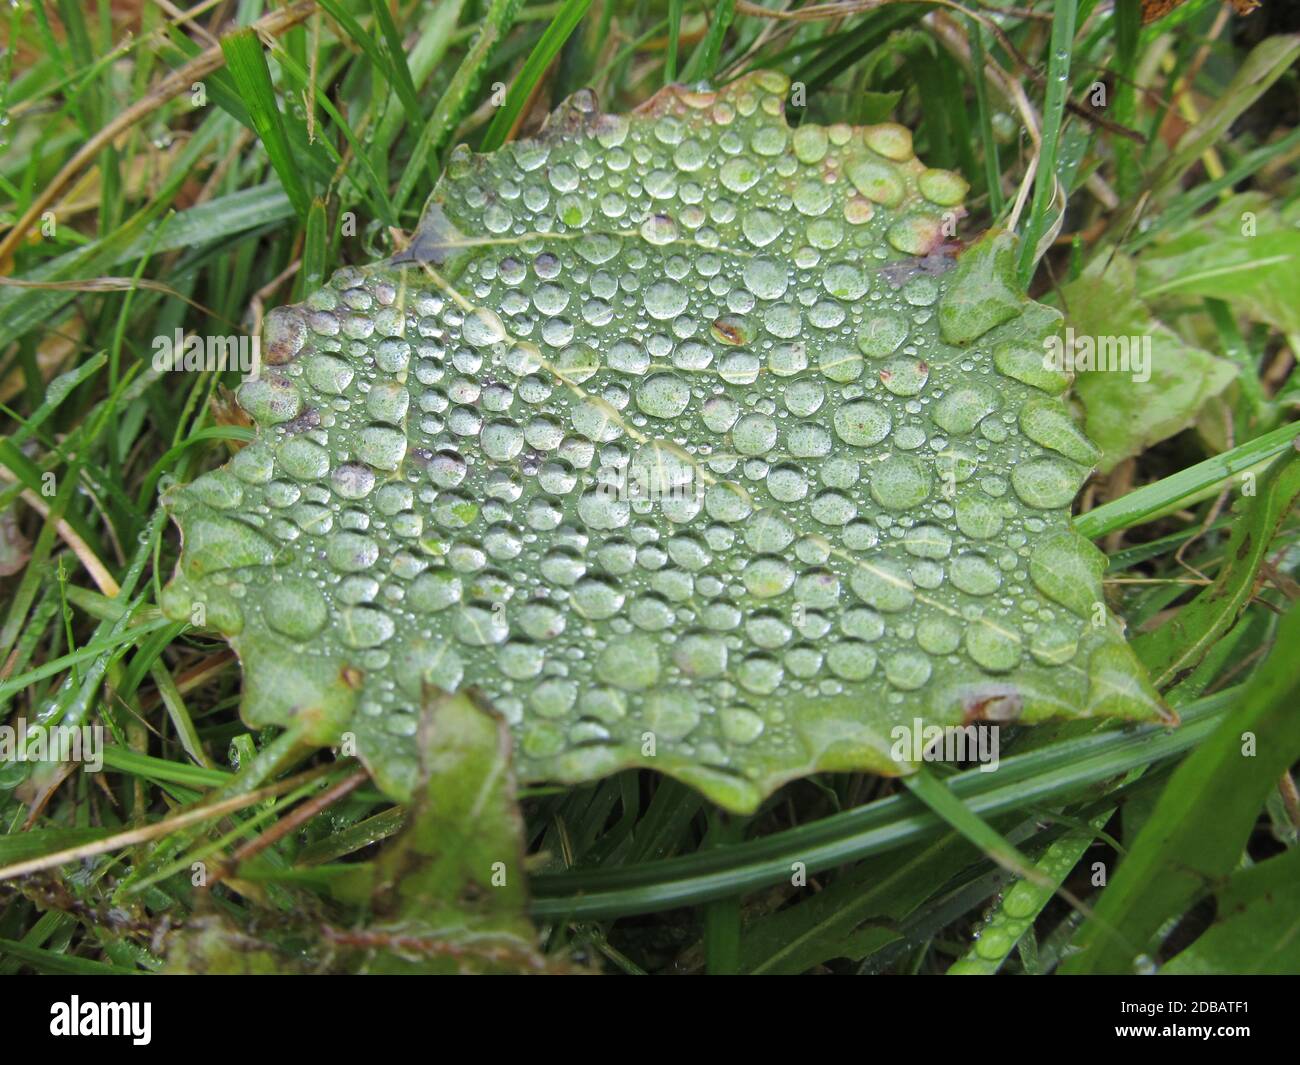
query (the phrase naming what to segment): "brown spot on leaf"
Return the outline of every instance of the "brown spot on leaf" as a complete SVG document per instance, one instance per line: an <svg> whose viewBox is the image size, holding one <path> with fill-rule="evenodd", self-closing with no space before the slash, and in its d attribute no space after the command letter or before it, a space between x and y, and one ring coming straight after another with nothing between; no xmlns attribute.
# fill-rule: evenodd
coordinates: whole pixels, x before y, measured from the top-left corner
<svg viewBox="0 0 1300 1065"><path fill-rule="evenodd" d="M749 338L742 324L738 319L728 316L724 316L715 320L711 325L711 332L714 337L721 342L733 346L743 346Z"/></svg>
<svg viewBox="0 0 1300 1065"><path fill-rule="evenodd" d="M880 271L887 281L896 288L900 288L913 279L921 275L940 276L956 265L956 256L960 254L962 247L958 242L947 242L936 245L927 255L911 257L887 264Z"/></svg>
<svg viewBox="0 0 1300 1065"><path fill-rule="evenodd" d="M263 326L264 352L265 362L270 365L282 365L291 361L304 347L307 337L307 327L297 309L292 307L275 308L265 316Z"/></svg>
<svg viewBox="0 0 1300 1065"><path fill-rule="evenodd" d="M308 408L300 413L297 417L288 422L284 423L283 428L288 435L296 435L320 426L320 415L318 410L314 408Z"/></svg>
<svg viewBox="0 0 1300 1065"><path fill-rule="evenodd" d="M994 688L975 691L963 698L963 724L970 724L977 721L985 721L1001 724L1013 723L1021 714L1023 707L1023 700L1017 689L1009 685Z"/></svg>
<svg viewBox="0 0 1300 1065"><path fill-rule="evenodd" d="M1242 541L1237 550L1236 555L1236 560L1241 561L1248 557L1251 551L1252 545L1252 535L1248 532L1243 535Z"/></svg>

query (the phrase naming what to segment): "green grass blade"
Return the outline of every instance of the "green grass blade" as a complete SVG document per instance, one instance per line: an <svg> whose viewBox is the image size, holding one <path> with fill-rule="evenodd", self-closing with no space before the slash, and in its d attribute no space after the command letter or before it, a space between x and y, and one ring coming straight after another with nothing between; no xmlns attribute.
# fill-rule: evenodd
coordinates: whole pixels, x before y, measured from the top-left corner
<svg viewBox="0 0 1300 1065"><path fill-rule="evenodd" d="M260 40L252 29L243 29L223 37L221 42L228 69L253 127L261 140L273 167L298 215L304 220L310 207L310 197L292 153Z"/></svg>
<svg viewBox="0 0 1300 1065"><path fill-rule="evenodd" d="M107 363L107 353L99 352L80 365L53 379L45 390L43 403L27 418L15 417L20 423L20 427L5 439L13 446L20 446L38 429L69 395L85 382L97 374Z"/></svg>
<svg viewBox="0 0 1300 1065"><path fill-rule="evenodd" d="M1300 53L1300 34L1272 37L1262 42L1251 52L1224 91L1198 122L1185 133L1170 156L1151 179L1151 189L1157 190L1172 184L1210 148L1221 142L1234 122L1279 78L1292 67Z"/></svg>
<svg viewBox="0 0 1300 1065"><path fill-rule="evenodd" d="M985 186L989 199L989 215L996 220L1002 215L1005 205L1005 199L1001 186L1001 168L998 145L993 131L992 120L992 110L989 99L986 71L986 31L983 24L971 18L968 22L973 72L973 81L977 111L977 119L983 158Z"/></svg>
<svg viewBox="0 0 1300 1065"><path fill-rule="evenodd" d="M1064 110L1070 84L1069 73L1078 4L1076 0L1058 0L1054 5L1041 138L1041 148L1034 184L1033 196L1029 215L1025 222L1020 251L1019 269L1022 286L1028 287L1039 257L1038 245L1048 228L1047 216L1053 202L1057 185L1057 167Z"/></svg>
<svg viewBox="0 0 1300 1065"><path fill-rule="evenodd" d="M388 37L387 29L381 22L380 31L392 55L387 58L376 41L337 0L318 0L319 4L339 25L349 42L356 45L383 79L389 83L397 94L411 125L417 125L421 111L399 41L395 49ZM382 7L385 0L373 0L372 10ZM375 16L379 19L379 12L375 10ZM386 7L382 14L387 17ZM401 70L396 69L400 61Z"/></svg>
<svg viewBox="0 0 1300 1065"><path fill-rule="evenodd" d="M437 165L430 166L430 159L440 152L468 107L470 99L501 40L515 21L522 0L492 0L482 20L482 26L420 133L393 199L397 211L402 211L418 183L426 182L430 189L437 174Z"/></svg>
<svg viewBox="0 0 1300 1065"><path fill-rule="evenodd" d="M1115 23L1115 82L1112 111L1116 122L1130 128L1134 126L1137 113L1137 89L1135 81L1137 75L1138 45L1140 34L1140 0L1117 0L1112 18ZM1139 181L1135 144L1124 137L1116 137L1112 142L1115 155L1117 193L1122 197L1129 197L1136 191Z"/></svg>
<svg viewBox="0 0 1300 1065"><path fill-rule="evenodd" d="M1295 446L1300 433L1300 423L1291 423L1149 485L1144 486L1075 518L1074 528L1087 538L1095 539L1117 530L1128 528L1153 520L1185 505L1234 476L1272 459Z"/></svg>
<svg viewBox="0 0 1300 1065"><path fill-rule="evenodd" d="M756 889L788 879L792 862L802 861L809 873L934 837L944 831L947 823L910 795L892 797L809 825L731 847L721 854L709 852L622 869L535 876L533 913L542 918L590 918L654 912ZM1202 741L1240 691L1232 688L1181 709L1184 725L1175 731L1153 726L1062 743L1029 754L1002 759L997 775L972 771L953 778L949 786L975 815L989 819L1006 812L1062 800L1106 779L1182 752Z"/></svg>
<svg viewBox="0 0 1300 1065"><path fill-rule="evenodd" d="M389 68L394 88L407 113L408 121L416 125L421 111L412 76L400 35L389 12L387 0L371 0L371 8L384 39L389 61Z"/></svg>
<svg viewBox="0 0 1300 1065"><path fill-rule="evenodd" d="M693 52L682 74L681 80L688 84L698 81L711 79L717 72L724 38L735 16L735 0L719 0L713 10L709 27L704 37Z"/></svg>
<svg viewBox="0 0 1300 1065"><path fill-rule="evenodd" d="M711 901L705 908L704 946L707 972L711 975L734 975L739 971L741 943L741 922L740 897L736 895ZM728 818L726 814L718 812L711 818L711 832L705 846L723 848L740 840L744 833L744 821Z"/></svg>
<svg viewBox="0 0 1300 1065"><path fill-rule="evenodd" d="M491 151L502 146L545 72L585 15L591 4L591 0L566 0L561 10L550 23L533 49L520 72L512 81L503 106L498 109L483 138L481 145L481 151Z"/></svg>
<svg viewBox="0 0 1300 1065"><path fill-rule="evenodd" d="M140 971L80 957L38 948L33 948L12 940L0 939L0 956L9 956L26 964L39 973L53 975L87 976L102 975L145 975Z"/></svg>
<svg viewBox="0 0 1300 1065"><path fill-rule="evenodd" d="M1034 865L1038 879L1021 879L1005 892L990 920L980 927L978 939L964 956L947 970L947 975L995 975L1078 863L1113 813L1110 808L1092 819L1087 830L1077 829L1068 832L1052 842Z"/></svg>
<svg viewBox="0 0 1300 1065"><path fill-rule="evenodd" d="M306 222L302 260L296 287L297 299L301 300L321 286L325 275L328 251L327 217L324 203L319 197L313 199Z"/></svg>
<svg viewBox="0 0 1300 1065"><path fill-rule="evenodd" d="M954 795L945 782L936 777L925 765L921 765L916 773L904 778L903 782L910 792L923 802L949 825L981 850L987 857L1023 878L1038 881L1031 862L1024 856L999 833L974 813Z"/></svg>
<svg viewBox="0 0 1300 1065"><path fill-rule="evenodd" d="M680 31L680 26L683 10L683 0L669 0L668 29L668 37L664 71L664 85L672 84L677 78Z"/></svg>

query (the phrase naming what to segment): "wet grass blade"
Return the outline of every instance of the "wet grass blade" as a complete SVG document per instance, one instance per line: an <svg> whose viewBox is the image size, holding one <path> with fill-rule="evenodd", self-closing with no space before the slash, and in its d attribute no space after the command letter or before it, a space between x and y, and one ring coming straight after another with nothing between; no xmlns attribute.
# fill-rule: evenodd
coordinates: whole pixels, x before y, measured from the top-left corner
<svg viewBox="0 0 1300 1065"><path fill-rule="evenodd" d="M791 862L802 861L809 873L934 837L945 829L947 823L910 795L902 795L726 849L617 869L544 875L533 878L535 916L546 918L594 918L654 912L765 887L790 877ZM1094 784L1188 750L1208 734L1241 690L1232 688L1181 709L1183 726L1172 731L1156 726L1062 742L1027 754L1002 759L997 775L972 771L953 777L948 786L978 816L987 820L1007 812L1062 800Z"/></svg>
<svg viewBox="0 0 1300 1065"><path fill-rule="evenodd" d="M1077 0L1057 0L1054 6L1041 136L1041 146L1029 215L1024 224L1019 266L1021 283L1027 289L1039 257L1038 244L1048 228L1047 217L1054 199L1064 109L1070 86L1069 73L1078 4Z"/></svg>
<svg viewBox="0 0 1300 1065"><path fill-rule="evenodd" d="M400 35L389 12L387 0L371 0L371 8L376 22L382 33L389 60L388 68L391 74L393 87L406 111L409 123L417 124L421 112L412 77Z"/></svg>
<svg viewBox="0 0 1300 1065"><path fill-rule="evenodd" d="M995 975L1025 934L1031 930L1037 917L1051 900L1113 814L1111 808L1092 819L1086 829L1075 829L1054 840L1033 865L1039 879L1020 879L1003 895L990 919L980 927L977 939L965 956L948 969L947 975Z"/></svg>

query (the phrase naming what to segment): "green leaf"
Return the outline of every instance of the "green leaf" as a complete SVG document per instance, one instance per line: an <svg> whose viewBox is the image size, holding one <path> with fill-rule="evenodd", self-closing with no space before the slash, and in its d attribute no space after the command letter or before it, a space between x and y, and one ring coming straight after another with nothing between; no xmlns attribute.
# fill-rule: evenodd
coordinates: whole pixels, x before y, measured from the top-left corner
<svg viewBox="0 0 1300 1065"><path fill-rule="evenodd" d="M1300 891L1295 890L1300 877L1300 849L1292 848L1283 854L1233 874L1224 887L1216 892L1217 912L1214 923L1197 940L1161 968L1162 975L1300 974Z"/></svg>
<svg viewBox="0 0 1300 1065"><path fill-rule="evenodd" d="M1295 297L1296 279L1300 272L1300 229L1282 219L1258 194L1234 197L1197 222L1195 228L1145 251L1139 260L1138 285L1144 299L1177 296L1206 297L1223 300L1254 321L1264 322L1286 333L1300 333L1300 310Z"/></svg>
<svg viewBox="0 0 1300 1065"><path fill-rule="evenodd" d="M238 651L245 673L243 717L256 726L291 722L319 745L353 731L360 755L387 793L406 800L418 780L417 711L425 687L480 690L511 724L520 780L579 782L640 765L677 777L733 811L748 812L781 783L817 770L909 773L914 764L893 752L900 727L1079 716L1158 720L1164 711L1114 622L1093 624L1104 557L1070 529L1069 507L1097 454L1057 398L1067 379L1042 367L1042 349L1060 316L1014 292L1015 241L998 233L966 249L957 268L940 250L966 187L957 175L925 168L901 125L789 129L781 118L786 78L759 72L712 94L670 87L630 116L601 114L588 92L559 109L540 136L487 155L454 152L410 249L396 260L338 272L326 288L265 318L266 371L238 393L260 435L227 466L167 495L185 547L161 606L170 618L193 621L197 606Z"/></svg>
<svg viewBox="0 0 1300 1065"><path fill-rule="evenodd" d="M516 804L508 728L466 695L436 697L421 717L417 740L420 753L420 786L399 832L372 864L338 865L328 869L299 867L291 870L257 864L239 871L256 880L326 887L348 910L319 940L319 923L304 915L284 915L266 929L243 928L216 911L204 912L173 937L168 946L168 970L187 974L291 971L387 973L391 974L536 971L548 967L526 913L527 885L523 864L523 824ZM364 842L371 843L391 832L391 813L383 829L364 829Z"/></svg>
<svg viewBox="0 0 1300 1065"><path fill-rule="evenodd" d="M1134 263L1120 253L1109 259L1104 255L1093 261L1080 278L1062 287L1062 298L1076 341L1074 358L1079 369L1073 386L1087 411L1085 425L1088 434L1103 450L1100 466L1103 471L1190 426L1203 405L1226 388L1238 372L1234 364L1191 345L1158 319L1135 292ZM1095 354L1093 363L1081 362L1091 344ZM1104 360L1107 368L1093 368Z"/></svg>
<svg viewBox="0 0 1300 1065"><path fill-rule="evenodd" d="M1266 798L1283 771L1300 757L1300 717L1294 711L1300 692L1300 675L1293 666L1300 651L1300 610L1292 609L1280 625L1272 652L1247 685L1226 719L1174 772L1149 820L1145 823L1077 939L1082 950L1064 963L1061 971L1073 973L1131 973L1157 954L1159 929L1235 868Z"/></svg>
<svg viewBox="0 0 1300 1065"><path fill-rule="evenodd" d="M509 729L465 695L438 698L421 723L422 789L410 811L408 824L377 860L373 908L377 917L367 925L367 935L376 940L428 942L428 956L412 955L410 947L385 946L367 966L368 971L400 973L533 968L542 965L532 924L526 916L527 888L523 865L523 825L515 801Z"/></svg>

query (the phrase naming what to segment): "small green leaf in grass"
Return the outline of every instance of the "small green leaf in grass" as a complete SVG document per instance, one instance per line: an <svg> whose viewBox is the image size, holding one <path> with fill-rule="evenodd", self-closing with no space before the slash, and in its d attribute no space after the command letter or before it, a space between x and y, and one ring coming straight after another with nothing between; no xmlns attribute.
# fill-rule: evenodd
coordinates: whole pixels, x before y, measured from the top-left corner
<svg viewBox="0 0 1300 1065"><path fill-rule="evenodd" d="M319 923L289 916L264 929L242 929L214 908L208 908L170 939L168 950L169 971L177 974L294 971L426 974L541 971L550 964L539 952L534 929L526 914L527 884L523 866L523 824L516 803L508 727L465 695L436 697L422 715L417 741L420 752L420 785L400 830L373 863L334 868L345 875L332 886L340 901L363 904L320 936ZM322 871L296 870L285 882L307 882ZM252 876L274 879L276 870L252 869ZM387 828L366 837L371 842L392 830Z"/></svg>
<svg viewBox="0 0 1300 1065"><path fill-rule="evenodd" d="M1233 197L1171 238L1149 247L1138 260L1138 286L1144 299L1182 297L1208 297L1224 301L1251 321L1263 322L1287 334L1300 333L1300 301L1295 297L1300 278L1300 208L1294 206L1281 213L1262 195L1253 193Z"/></svg>
<svg viewBox="0 0 1300 1065"><path fill-rule="evenodd" d="M542 967L533 926L526 915L527 883L523 867L523 823L516 803L509 728L502 721L477 706L469 696L438 696L424 715L420 733L422 789L411 806L407 824L377 859L372 921L367 924L367 936L382 942L386 935L399 943L405 937L428 937L435 946L427 958L412 958L399 944L380 949L368 967L372 972L505 971Z"/></svg>
<svg viewBox="0 0 1300 1065"><path fill-rule="evenodd" d="M1085 424L1089 437L1103 449L1100 467L1103 471L1190 426L1205 403L1230 385L1238 370L1233 363L1192 345L1161 321L1135 293L1135 264L1121 253L1112 258L1098 256L1078 280L1062 286L1062 299L1076 342L1071 355L1078 370L1073 388L1087 410Z"/></svg>

